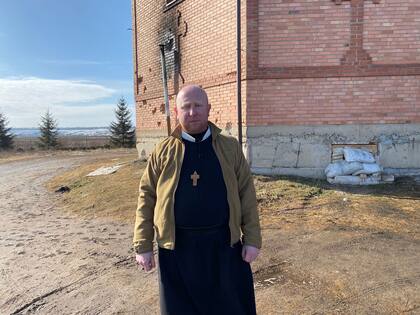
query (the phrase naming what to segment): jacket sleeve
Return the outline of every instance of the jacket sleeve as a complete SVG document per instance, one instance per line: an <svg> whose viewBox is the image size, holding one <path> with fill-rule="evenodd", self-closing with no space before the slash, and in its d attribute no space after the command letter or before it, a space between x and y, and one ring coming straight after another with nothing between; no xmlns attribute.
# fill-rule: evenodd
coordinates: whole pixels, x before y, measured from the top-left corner
<svg viewBox="0 0 420 315"><path fill-rule="evenodd" d="M239 195L241 204L241 227L243 235L243 241L244 245L250 245L260 249L262 245L262 240L261 233L258 210L257 208L256 193L252 175L249 166L243 153L240 145L238 142L237 148L238 152L237 152L236 175L237 175Z"/></svg>
<svg viewBox="0 0 420 315"><path fill-rule="evenodd" d="M154 150L150 157L145 170L141 178L139 186L139 192L134 231L133 244L136 253L141 253L150 252L153 250L154 228L153 218L154 216L154 210L156 202L156 190L159 173L156 155L156 150Z"/></svg>

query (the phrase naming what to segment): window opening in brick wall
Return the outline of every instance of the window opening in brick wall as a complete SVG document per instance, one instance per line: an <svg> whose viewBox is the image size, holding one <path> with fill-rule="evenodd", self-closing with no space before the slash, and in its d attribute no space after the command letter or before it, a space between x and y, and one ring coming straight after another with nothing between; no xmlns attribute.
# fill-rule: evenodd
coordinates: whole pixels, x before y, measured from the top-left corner
<svg viewBox="0 0 420 315"><path fill-rule="evenodd" d="M184 1L185 0L166 0L166 5L164 9L164 11L165 11L175 6Z"/></svg>

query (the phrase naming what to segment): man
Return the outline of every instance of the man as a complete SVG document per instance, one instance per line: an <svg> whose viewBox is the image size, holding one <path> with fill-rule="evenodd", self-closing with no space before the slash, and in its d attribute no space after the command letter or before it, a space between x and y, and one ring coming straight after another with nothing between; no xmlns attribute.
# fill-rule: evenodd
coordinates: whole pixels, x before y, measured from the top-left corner
<svg viewBox="0 0 420 315"><path fill-rule="evenodd" d="M233 138L222 135L220 129L208 121L210 107L206 92L198 86L192 85L183 88L177 95L175 111L180 124L170 136L156 146L149 160L140 183L133 242L136 253L136 261L146 272L152 270L156 265L153 250L154 231L158 245L161 313L179 315L212 314L223 315L256 314L252 274L250 264L258 256L261 245L261 234L257 209L255 189L249 167L238 142Z"/></svg>

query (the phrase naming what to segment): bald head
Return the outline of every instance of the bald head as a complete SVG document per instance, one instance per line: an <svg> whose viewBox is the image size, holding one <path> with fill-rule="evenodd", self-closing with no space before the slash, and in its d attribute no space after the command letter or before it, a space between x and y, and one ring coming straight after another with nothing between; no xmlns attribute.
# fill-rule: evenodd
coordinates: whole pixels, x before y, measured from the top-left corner
<svg viewBox="0 0 420 315"><path fill-rule="evenodd" d="M208 119L210 108L210 106L206 92L200 87L196 85L187 85L180 90L176 98L176 104L175 111L180 124L181 124L183 130L191 134L199 133L205 131L208 126Z"/></svg>
<svg viewBox="0 0 420 315"><path fill-rule="evenodd" d="M187 85L180 90L177 95L176 102L177 106L187 99L190 98L199 99L203 101L203 105L208 103L208 98L206 93L204 89L197 85Z"/></svg>

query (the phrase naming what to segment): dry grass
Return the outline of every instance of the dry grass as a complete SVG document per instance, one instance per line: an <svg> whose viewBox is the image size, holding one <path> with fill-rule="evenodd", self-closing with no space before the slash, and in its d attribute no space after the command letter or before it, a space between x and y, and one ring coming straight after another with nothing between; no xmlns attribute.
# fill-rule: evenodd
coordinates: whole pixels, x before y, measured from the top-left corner
<svg viewBox="0 0 420 315"><path fill-rule="evenodd" d="M60 149L85 149L104 148L109 146L109 136L98 136L76 135L64 135L58 137L58 141ZM38 137L30 137L20 136L15 138L14 139L14 148L18 150L31 151L39 150L39 141Z"/></svg>
<svg viewBox="0 0 420 315"><path fill-rule="evenodd" d="M373 187L335 187L323 181L309 180L286 177L261 177L257 176L255 180L263 229L273 228L292 229L303 228L309 231L329 229L363 229L372 231L404 233L419 237L420 211L420 187L413 182L398 182L394 184L381 185Z"/></svg>
<svg viewBox="0 0 420 315"><path fill-rule="evenodd" d="M103 159L87 165L84 165L55 177L47 185L48 189L54 191L62 186L66 186L70 188L69 193L63 193L61 201L65 210L73 212L85 217L107 217L121 221L133 221L137 199L138 184L145 165L146 164L135 159L135 155L120 158L108 159ZM102 166L111 166L121 163L125 164L116 173L92 177L86 177L87 174Z"/></svg>
<svg viewBox="0 0 420 315"><path fill-rule="evenodd" d="M255 182L262 225L263 229L304 229L311 231L330 229L362 229L384 233L389 232L395 232L414 235L419 235L420 209L420 188L413 183L400 183L376 186L376 187L338 188L321 181L287 177L277 177L255 176ZM132 222L137 201L139 181L145 166L145 162L140 162L133 157L129 156L123 158L103 160L77 168L56 177L48 183L48 189L55 190L61 186L68 186L71 190L63 195L62 201L65 208L83 216L97 216L108 217L128 222ZM85 177L88 173L102 166L114 165L120 163L125 163L123 167L113 174L94 177Z"/></svg>

